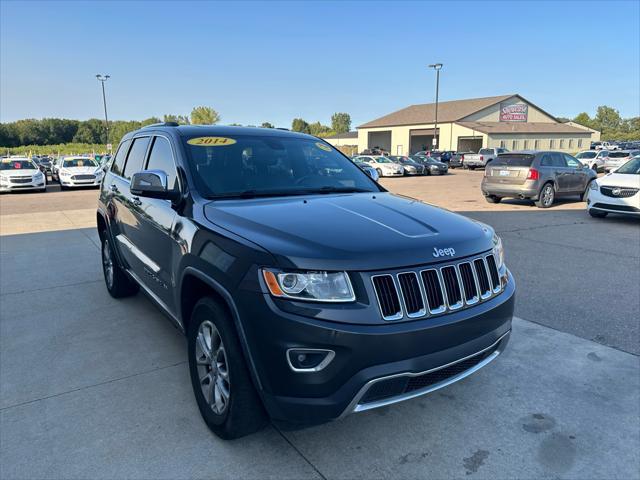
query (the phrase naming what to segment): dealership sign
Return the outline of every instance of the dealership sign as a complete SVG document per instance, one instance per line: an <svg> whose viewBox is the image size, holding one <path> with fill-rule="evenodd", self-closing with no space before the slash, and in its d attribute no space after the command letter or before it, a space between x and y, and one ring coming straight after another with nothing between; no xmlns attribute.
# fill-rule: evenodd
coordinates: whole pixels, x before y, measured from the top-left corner
<svg viewBox="0 0 640 480"><path fill-rule="evenodd" d="M524 104L500 104L500 122L527 122L528 116L528 105Z"/></svg>

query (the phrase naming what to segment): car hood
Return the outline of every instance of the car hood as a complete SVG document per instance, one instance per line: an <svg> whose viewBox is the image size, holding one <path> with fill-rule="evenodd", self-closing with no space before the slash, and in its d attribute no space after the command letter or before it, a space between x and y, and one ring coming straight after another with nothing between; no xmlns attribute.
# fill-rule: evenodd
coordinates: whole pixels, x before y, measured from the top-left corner
<svg viewBox="0 0 640 480"><path fill-rule="evenodd" d="M318 195L302 197L270 198L212 201L204 206L204 214L209 221L259 245L274 255L280 267L319 270L376 270L406 267L459 258L488 250L492 247L493 230L485 225L462 216L416 200L387 193L371 193ZM434 249L454 248L454 257L434 257Z"/></svg>
<svg viewBox="0 0 640 480"><path fill-rule="evenodd" d="M99 167L95 166L83 166L81 167L60 167L61 171L62 170L68 171L74 174L95 174Z"/></svg>
<svg viewBox="0 0 640 480"><path fill-rule="evenodd" d="M31 176L41 171L38 169L16 169L14 170L4 170L0 171L0 175L7 177L22 176Z"/></svg>
<svg viewBox="0 0 640 480"><path fill-rule="evenodd" d="M613 186L633 188L640 188L640 175L636 174L624 174L612 173L598 179L598 184L602 186Z"/></svg>

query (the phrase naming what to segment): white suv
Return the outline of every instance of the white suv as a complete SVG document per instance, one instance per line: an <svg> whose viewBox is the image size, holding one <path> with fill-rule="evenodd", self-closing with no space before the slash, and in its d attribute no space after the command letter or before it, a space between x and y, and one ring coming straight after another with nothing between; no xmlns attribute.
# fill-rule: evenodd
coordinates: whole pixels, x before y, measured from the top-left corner
<svg viewBox="0 0 640 480"><path fill-rule="evenodd" d="M636 156L612 173L608 174L591 183L588 190L587 205L588 212L592 217L601 218L606 216L610 213L618 213L640 217L640 156Z"/></svg>
<svg viewBox="0 0 640 480"><path fill-rule="evenodd" d="M609 150L585 150L587 151L582 151L575 155L575 158L579 160L581 164L587 166L596 172L600 172L604 170L605 162L609 154Z"/></svg>
<svg viewBox="0 0 640 480"><path fill-rule="evenodd" d="M399 176L403 176L405 172L404 167L384 156L362 155L355 158L365 162L372 166L377 172L380 177Z"/></svg>

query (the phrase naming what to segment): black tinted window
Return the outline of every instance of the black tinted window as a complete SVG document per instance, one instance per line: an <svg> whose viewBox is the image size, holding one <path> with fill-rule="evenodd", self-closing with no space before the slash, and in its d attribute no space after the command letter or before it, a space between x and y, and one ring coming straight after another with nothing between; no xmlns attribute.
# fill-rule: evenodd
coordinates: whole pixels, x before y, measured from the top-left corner
<svg viewBox="0 0 640 480"><path fill-rule="evenodd" d="M552 160L552 166L557 167L565 167L566 165L565 161L563 157L560 153L553 153L551 154Z"/></svg>
<svg viewBox="0 0 640 480"><path fill-rule="evenodd" d="M168 175L168 188L172 190L177 188L176 182L177 176L171 146L168 140L163 137L155 137L154 141L146 169L151 170L162 170Z"/></svg>
<svg viewBox="0 0 640 480"><path fill-rule="evenodd" d="M123 172L124 165L128 149L131 142L130 140L125 140L127 141L122 142L118 150L115 158L111 167L112 172L117 175L122 176Z"/></svg>
<svg viewBox="0 0 640 480"><path fill-rule="evenodd" d="M534 159L534 155L503 154L500 154L496 159L491 162L490 166L502 166L525 167L530 167Z"/></svg>
<svg viewBox="0 0 640 480"><path fill-rule="evenodd" d="M553 166L553 163L551 155L547 154L544 154L541 161L541 166Z"/></svg>
<svg viewBox="0 0 640 480"><path fill-rule="evenodd" d="M133 144L129 153L125 167L123 176L127 179L131 179L132 174L136 173L143 170L145 155L150 139L150 137L142 137L134 139Z"/></svg>

